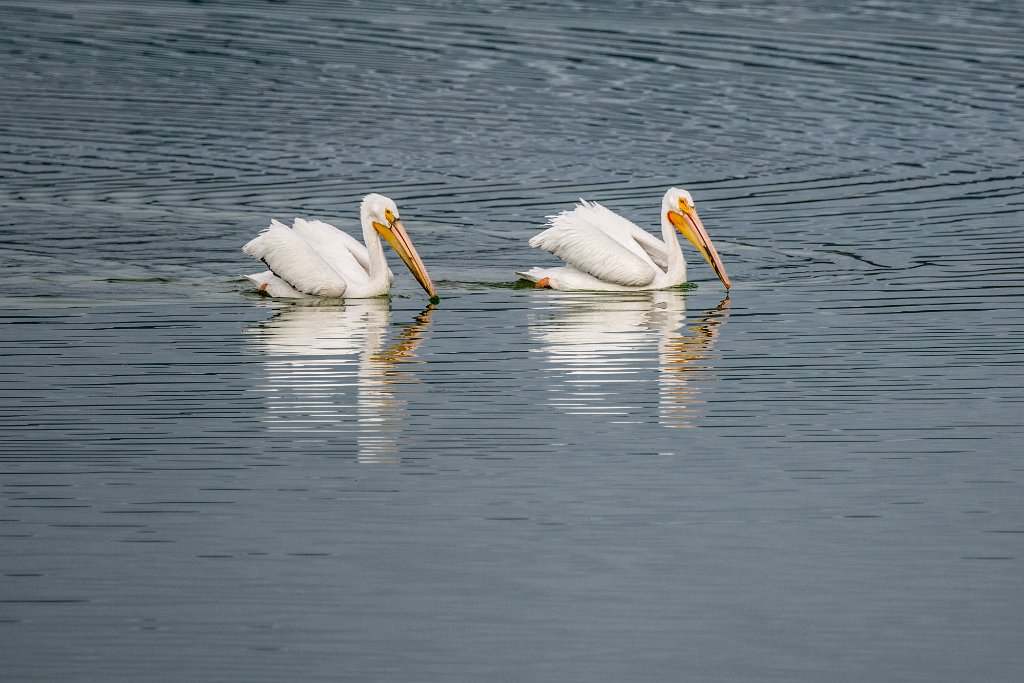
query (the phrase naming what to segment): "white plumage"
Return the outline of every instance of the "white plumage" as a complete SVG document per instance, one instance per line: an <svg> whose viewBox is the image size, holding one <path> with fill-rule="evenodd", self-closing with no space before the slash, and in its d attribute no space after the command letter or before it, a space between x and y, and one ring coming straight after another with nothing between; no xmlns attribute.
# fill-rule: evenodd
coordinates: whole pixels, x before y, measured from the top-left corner
<svg viewBox="0 0 1024 683"><path fill-rule="evenodd" d="M574 209L549 217L547 229L532 238L529 246L544 250L562 259L567 266L551 268L537 267L518 274L542 287L565 290L627 291L664 289L686 282L686 266L675 231L683 233L705 257L725 284L731 286L723 266L695 210L691 196L685 190L670 188L663 198L661 216L663 242L636 225L599 204L583 200Z"/></svg>
<svg viewBox="0 0 1024 683"><path fill-rule="evenodd" d="M368 248L346 233L327 223L317 220L304 220L300 218L295 218L292 229L295 233L318 247L318 252L331 257L326 259L330 265L340 272L348 272L351 268L352 272L368 273L369 268Z"/></svg>
<svg viewBox="0 0 1024 683"><path fill-rule="evenodd" d="M385 294L390 290L394 276L387 264L380 237L388 241L431 297L436 296L428 274L399 218L397 207L393 201L379 194L370 194L363 199L360 212L365 246L346 233L322 221L296 218L290 228L275 220L255 238L242 247L244 253L265 263L270 270L245 276L257 284L260 290L274 297L368 298Z"/></svg>
<svg viewBox="0 0 1024 683"><path fill-rule="evenodd" d="M253 258L266 262L274 275L300 293L318 297L339 298L344 296L348 288L348 282L340 270L327 262L326 257L322 257L316 245L300 236L298 232L275 220L259 235L244 246L242 251ZM364 270L362 279L367 280L369 275ZM349 279L354 275L350 270ZM296 218L295 225L301 220Z"/></svg>

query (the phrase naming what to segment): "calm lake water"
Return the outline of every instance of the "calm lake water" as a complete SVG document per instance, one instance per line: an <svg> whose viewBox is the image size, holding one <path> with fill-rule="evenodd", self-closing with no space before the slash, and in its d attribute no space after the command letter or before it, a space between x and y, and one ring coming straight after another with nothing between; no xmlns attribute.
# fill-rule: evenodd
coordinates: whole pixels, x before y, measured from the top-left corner
<svg viewBox="0 0 1024 683"><path fill-rule="evenodd" d="M1024 10L1014 1L696 2L403 2L144 2L9 0L0 7L0 322L0 678L6 681L317 680L374 681L1019 681L1024 673L1024 277ZM734 283L730 297L693 249L686 249L693 289L628 295L571 294L511 288L515 270L555 261L526 245L546 217L585 196L653 228L662 192L672 184L690 189ZM239 247L274 217L315 216L355 230L359 197L372 190L393 196L443 298L435 308L392 254L397 283L389 300L299 303L261 299L239 275L256 269Z"/></svg>

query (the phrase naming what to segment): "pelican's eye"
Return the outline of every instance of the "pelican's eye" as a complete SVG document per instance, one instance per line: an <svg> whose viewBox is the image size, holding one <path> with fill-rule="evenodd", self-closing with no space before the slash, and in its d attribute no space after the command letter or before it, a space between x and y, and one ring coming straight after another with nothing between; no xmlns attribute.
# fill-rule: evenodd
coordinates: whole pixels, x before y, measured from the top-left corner
<svg viewBox="0 0 1024 683"><path fill-rule="evenodd" d="M688 209L692 209L692 203L688 201L685 197L680 197L678 201L680 209L684 211L684 212Z"/></svg>
<svg viewBox="0 0 1024 683"><path fill-rule="evenodd" d="M396 218L394 214L390 208L386 208L384 213L385 217L388 222L393 224L395 222Z"/></svg>

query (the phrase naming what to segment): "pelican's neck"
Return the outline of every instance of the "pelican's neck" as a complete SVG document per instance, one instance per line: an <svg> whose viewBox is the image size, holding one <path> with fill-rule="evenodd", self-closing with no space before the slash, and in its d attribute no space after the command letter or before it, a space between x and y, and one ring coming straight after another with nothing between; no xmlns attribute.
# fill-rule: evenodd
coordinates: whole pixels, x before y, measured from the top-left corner
<svg viewBox="0 0 1024 683"><path fill-rule="evenodd" d="M677 230L667 218L668 207L663 204L661 215L662 235L667 251L667 264L666 275L676 284L681 284L686 281L686 265L678 238L679 234Z"/></svg>
<svg viewBox="0 0 1024 683"><path fill-rule="evenodd" d="M368 254L368 272L371 282L388 281L388 268L381 238L379 234L372 225L372 219L368 216L362 216L361 219L364 241Z"/></svg>

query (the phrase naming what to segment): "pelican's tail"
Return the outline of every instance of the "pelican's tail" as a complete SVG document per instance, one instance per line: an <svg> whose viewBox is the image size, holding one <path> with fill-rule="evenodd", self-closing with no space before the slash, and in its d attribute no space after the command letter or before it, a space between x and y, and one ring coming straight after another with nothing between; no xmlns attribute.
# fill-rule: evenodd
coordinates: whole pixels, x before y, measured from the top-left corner
<svg viewBox="0 0 1024 683"><path fill-rule="evenodd" d="M269 270L259 273L245 275L246 278L252 281L256 284L259 291L272 297L281 298L309 298L309 295L304 294L293 288L292 286Z"/></svg>
<svg viewBox="0 0 1024 683"><path fill-rule="evenodd" d="M544 277L544 269L536 267L524 272L516 272L516 275L520 276L521 278L535 283Z"/></svg>

